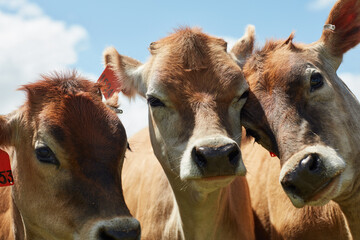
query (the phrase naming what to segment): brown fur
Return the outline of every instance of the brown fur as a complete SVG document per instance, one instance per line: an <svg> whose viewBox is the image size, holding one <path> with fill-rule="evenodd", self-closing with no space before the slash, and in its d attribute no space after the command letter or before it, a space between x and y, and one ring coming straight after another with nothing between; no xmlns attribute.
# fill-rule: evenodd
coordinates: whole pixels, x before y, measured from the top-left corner
<svg viewBox="0 0 360 240"><path fill-rule="evenodd" d="M27 101L22 107L5 117L6 121L2 121L0 129L11 129L11 134L6 136L10 141L2 142L1 147L5 148L10 155L15 183L13 187L5 187L0 189L2 202L0 206L1 222L0 239L72 239L77 237L81 239L95 239L96 225L103 221L104 226L112 227L104 221L111 219L119 229L134 230L129 222L120 224L122 218L127 221L131 219L123 199L121 187L121 181L118 170L122 165L127 144L125 131L118 117L102 103L98 85L79 77L75 73L63 75L44 76L42 80L26 85L21 88L27 92ZM38 160L35 151L39 142L50 148L60 164L45 163ZM1 134L8 134L5 130Z"/></svg>
<svg viewBox="0 0 360 240"><path fill-rule="evenodd" d="M9 126L5 123L8 121L6 117L4 116L0 116L0 145L2 145L9 144L10 142L11 130Z"/></svg>
<svg viewBox="0 0 360 240"><path fill-rule="evenodd" d="M173 201L174 196L171 190L171 187L160 165L154 155L149 139L148 129L145 129L134 135L129 141L132 150L127 152L124 163L122 179L124 183L123 188L125 199L132 214L141 222L142 228L142 235L144 239L160 239L163 237L165 226L173 208ZM179 238L176 226L167 234L170 234L164 238L173 239ZM132 185L132 181L137 183L136 189Z"/></svg>

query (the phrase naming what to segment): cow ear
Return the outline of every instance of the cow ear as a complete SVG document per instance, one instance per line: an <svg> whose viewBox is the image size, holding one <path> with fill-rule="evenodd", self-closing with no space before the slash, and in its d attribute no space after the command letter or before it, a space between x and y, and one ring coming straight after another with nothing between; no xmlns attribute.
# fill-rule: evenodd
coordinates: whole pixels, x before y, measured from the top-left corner
<svg viewBox="0 0 360 240"><path fill-rule="evenodd" d="M341 62L343 54L347 52L350 49L356 46L360 41L360 0L341 0L336 3L332 9L324 26L324 29L320 41L324 45L325 49L331 56L335 58L336 65L333 66L337 69Z"/></svg>
<svg viewBox="0 0 360 240"><path fill-rule="evenodd" d="M115 48L111 47L106 48L103 54L105 65L110 67L114 72L116 77L123 89L122 91L125 95L129 97L133 97L136 93L144 97L146 93L146 85L143 79L143 64L136 60L132 58L125 56L119 54Z"/></svg>
<svg viewBox="0 0 360 240"><path fill-rule="evenodd" d="M0 115L0 147L5 147L10 145L11 143L11 128L8 117L6 116Z"/></svg>
<svg viewBox="0 0 360 240"><path fill-rule="evenodd" d="M255 27L252 25L248 25L246 28L245 32L243 37L238 40L233 47L230 52L233 56L240 67L243 67L245 63L247 58L252 54L254 46L255 38Z"/></svg>

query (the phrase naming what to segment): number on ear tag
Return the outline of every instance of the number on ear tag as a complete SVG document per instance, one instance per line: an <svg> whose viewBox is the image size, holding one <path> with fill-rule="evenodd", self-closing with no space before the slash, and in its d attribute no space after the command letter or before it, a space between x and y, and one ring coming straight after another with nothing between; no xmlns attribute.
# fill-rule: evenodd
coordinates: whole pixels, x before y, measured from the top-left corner
<svg viewBox="0 0 360 240"><path fill-rule="evenodd" d="M14 184L14 181L11 169L10 160L9 156L7 153L0 149L0 187L6 186L10 186Z"/></svg>

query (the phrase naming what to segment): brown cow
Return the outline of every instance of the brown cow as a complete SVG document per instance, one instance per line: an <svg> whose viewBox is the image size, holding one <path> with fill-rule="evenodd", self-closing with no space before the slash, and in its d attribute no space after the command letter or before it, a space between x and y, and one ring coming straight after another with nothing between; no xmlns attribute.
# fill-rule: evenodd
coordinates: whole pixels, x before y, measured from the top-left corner
<svg viewBox="0 0 360 240"><path fill-rule="evenodd" d="M0 116L0 146L10 154L15 184L11 187L4 187L0 189L1 202L0 207L0 239L139 239L140 229L139 221L131 217L124 201L121 189L121 179L120 172L127 145L126 133L123 126L115 113L102 103L101 96L98 85L79 77L75 74L44 76L41 81L23 86L21 89L27 92L27 102L17 110L5 116Z"/></svg>
<svg viewBox="0 0 360 240"><path fill-rule="evenodd" d="M247 97L247 85L240 68L231 58L226 51L226 44L223 40L209 36L196 29L184 28L150 45L151 58L144 64L125 56L119 55L114 48L107 49L104 55L106 64L114 70L122 83L126 94L131 95L136 92L147 98L149 106L150 137L144 133L132 139L134 149L138 145L133 155L129 155L126 163L124 179L125 198L132 213L141 221L143 238L151 239L254 239L254 228L247 184L244 177L245 171L238 143L241 138L240 111ZM130 191L130 181L140 185L137 191ZM150 146L150 138L156 157L153 156Z"/></svg>
<svg viewBox="0 0 360 240"><path fill-rule="evenodd" d="M327 20L320 40L310 45L293 43L293 34L285 41L270 41L260 50L255 52L245 61L244 74L250 86L250 95L242 113L243 124L254 138L270 151L275 153L281 160L280 182L294 206L299 207L306 205L323 205L334 199L345 215L354 239L360 239L360 198L359 163L360 149L358 145L360 133L360 104L354 96L335 73L341 62L343 54L360 43L360 0L345 0L336 2ZM334 203L324 208L306 208L296 212L307 214L303 220L293 220L302 214L296 214L282 198L277 199L279 186L262 189L262 196L252 193L253 203L261 221L265 225L273 222L275 230L286 237L292 229L300 234L304 231L311 235L308 231L319 232L312 225L325 223L324 234L332 232L326 229L336 226L341 228L340 232L346 231L346 226L341 226L344 221L338 208ZM233 54L241 60L251 51L243 51L242 42L233 49ZM280 168L274 163L252 169L252 173L263 171L265 166L277 168L268 173L277 176ZM267 210L256 208L256 202L261 203L257 207L267 207ZM279 214L291 216L281 218ZM248 41L253 41L254 37L250 37ZM251 188L256 184L250 183ZM300 224L307 224L306 228ZM346 234L340 238L347 238ZM333 235L329 238L337 237Z"/></svg>

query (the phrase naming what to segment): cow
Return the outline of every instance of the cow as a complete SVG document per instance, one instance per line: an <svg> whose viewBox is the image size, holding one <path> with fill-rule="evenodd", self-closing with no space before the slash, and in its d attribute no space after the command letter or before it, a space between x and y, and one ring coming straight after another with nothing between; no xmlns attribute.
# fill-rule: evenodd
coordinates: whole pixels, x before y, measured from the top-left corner
<svg viewBox="0 0 360 240"><path fill-rule="evenodd" d="M132 58L121 55L112 46L104 51L105 65L113 70L126 95L130 97L138 94L146 98L149 106L149 129L134 136L130 142L135 152L128 155L124 165L124 195L131 212L142 224L142 237L148 239L254 239L254 226L247 182L244 176L246 171L242 161L239 145L241 138L240 112L247 98L248 86L239 67L227 52L227 45L224 40L207 35L197 28L184 27L150 45L151 58L143 64ZM139 184L137 191L132 191L133 184Z"/></svg>
<svg viewBox="0 0 360 240"><path fill-rule="evenodd" d="M250 171L257 176L261 171L272 176L263 175L262 179L248 177L251 190L256 185L264 189L251 193L254 210L262 226L273 224L273 230L292 239L297 239L290 233L310 236L321 231L330 238L347 239L345 217L353 239L360 239L360 198L359 163L360 149L357 144L360 139L360 125L358 120L360 116L360 104L356 98L336 74L344 54L360 42L360 0L339 0L333 7L324 26L320 39L312 44L293 43L294 33L286 40L269 40L262 49L252 52L254 36L251 32L232 49L232 54L243 70L250 87L249 97L242 111L241 117L248 134L268 150L280 158L279 164L273 161L264 165L258 164ZM330 205L321 208L307 207L301 210L290 208L283 196L278 198L280 185L295 207ZM259 183L266 178L273 179L279 178L279 183L274 183L267 187ZM340 235L331 235L333 227L339 229ZM249 162L262 160L249 158ZM322 226L317 231L316 226Z"/></svg>
<svg viewBox="0 0 360 240"><path fill-rule="evenodd" d="M9 114L0 116L0 147L9 154L11 161L13 181L10 177L10 172L2 173L15 185L0 188L0 195L2 200L0 206L0 239L130 239L140 239L140 223L131 216L125 204L121 188L121 168L127 147L127 139L125 129L115 112L111 110L103 103L99 85L83 78L74 72L46 74L38 81L24 85L20 89L26 92L27 96L25 103L21 107Z"/></svg>

